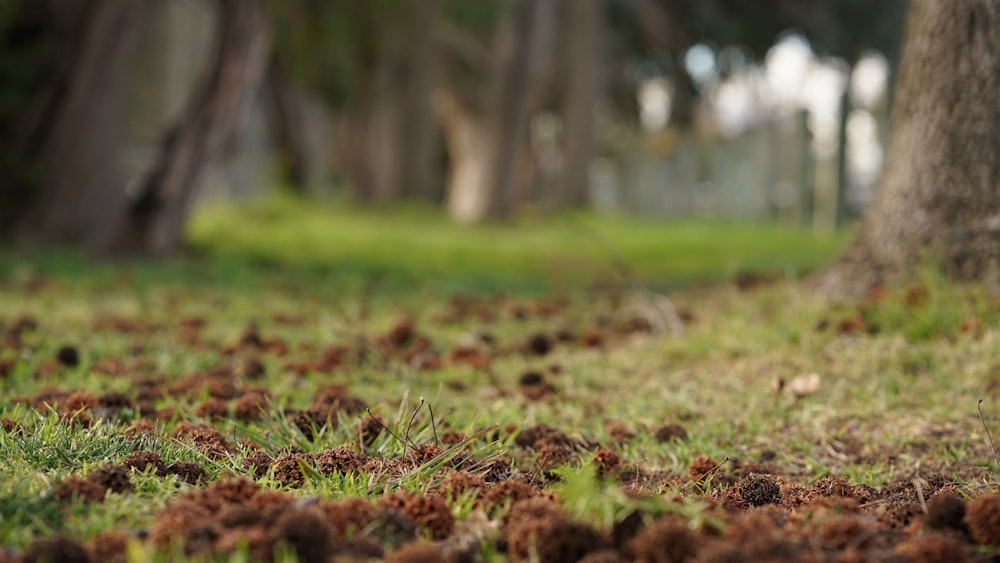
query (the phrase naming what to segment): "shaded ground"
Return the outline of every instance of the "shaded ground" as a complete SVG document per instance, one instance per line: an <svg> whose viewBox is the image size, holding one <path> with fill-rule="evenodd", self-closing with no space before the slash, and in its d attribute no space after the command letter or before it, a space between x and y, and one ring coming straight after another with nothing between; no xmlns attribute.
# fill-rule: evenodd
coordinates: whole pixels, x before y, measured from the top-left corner
<svg viewBox="0 0 1000 563"><path fill-rule="evenodd" d="M134 288L119 279L106 287L77 292L70 281L35 277L6 282L0 308L0 469L0 522L5 546L0 561L75 561L245 553L256 559L435 561L959 561L994 560L1000 552L1000 504L990 450L974 410L980 395L991 408L1000 380L993 353L997 343L997 299L972 289L920 284L896 293L880 292L859 305L834 307L813 303L794 288L755 278L670 300L649 293L605 290L553 296L393 296L339 295L334 288L306 295L277 288L261 292L214 292L211 287Z"/></svg>

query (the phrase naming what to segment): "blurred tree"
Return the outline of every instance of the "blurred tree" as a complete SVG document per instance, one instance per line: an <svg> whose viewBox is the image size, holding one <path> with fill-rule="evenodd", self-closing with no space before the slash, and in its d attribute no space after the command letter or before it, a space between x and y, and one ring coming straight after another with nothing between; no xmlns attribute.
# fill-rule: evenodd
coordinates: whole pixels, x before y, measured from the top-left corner
<svg viewBox="0 0 1000 563"><path fill-rule="evenodd" d="M64 244L97 246L107 233L112 203L120 196L122 181L118 166L124 102L123 95L132 53L158 3L125 0L75 1L44 0L0 2L3 25L0 37L4 44L2 51L4 92L0 109L0 142L4 147L0 177L0 235L24 244Z"/></svg>
<svg viewBox="0 0 1000 563"><path fill-rule="evenodd" d="M603 0L572 0L566 3L568 79L564 95L565 134L563 160L559 178L551 200L557 208L580 207L586 203L590 165L595 152L598 104L602 93L602 83L604 72Z"/></svg>
<svg viewBox="0 0 1000 563"><path fill-rule="evenodd" d="M437 92L435 105L446 136L451 167L447 189L447 206L450 216L459 222L476 222L488 216L505 217L511 212L523 192L527 144L529 120L541 104L546 75L551 69L556 0L503 0L496 3L497 13L493 30L485 40L481 34L453 26L443 29L442 42L446 52L447 70L446 79Z"/></svg>
<svg viewBox="0 0 1000 563"><path fill-rule="evenodd" d="M263 81L269 58L271 38L266 8L263 0L218 0L218 26L215 62L204 88L195 94L178 121L166 135L151 173L138 190L119 204L110 237L104 242L103 249L116 254L134 254L161 256L175 253L180 247L188 213L208 168L222 157L226 146L238 129Z"/></svg>
<svg viewBox="0 0 1000 563"><path fill-rule="evenodd" d="M1000 106L995 98L1000 86L1000 4L993 0L912 0L907 22L886 165L874 204L867 210L859 237L835 264L812 280L821 292L834 296L861 296L878 285L897 283L911 277L923 260L931 260L957 279L1000 282Z"/></svg>

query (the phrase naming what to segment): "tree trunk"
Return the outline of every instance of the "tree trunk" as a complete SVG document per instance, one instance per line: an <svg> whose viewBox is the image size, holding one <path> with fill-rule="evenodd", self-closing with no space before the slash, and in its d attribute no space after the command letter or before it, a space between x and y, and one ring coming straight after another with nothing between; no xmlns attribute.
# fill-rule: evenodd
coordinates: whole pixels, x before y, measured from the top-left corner
<svg viewBox="0 0 1000 563"><path fill-rule="evenodd" d="M599 100L603 67L602 18L603 0L571 0L566 3L568 14L568 51L569 71L568 87L565 93L565 143L562 167L553 199L557 208L579 207L587 203L590 165L594 155L597 104Z"/></svg>
<svg viewBox="0 0 1000 563"><path fill-rule="evenodd" d="M267 84L273 110L275 130L283 176L293 191L304 194L317 190L326 180L325 130L328 125L318 102L305 89L291 79L278 62L272 59L267 72Z"/></svg>
<svg viewBox="0 0 1000 563"><path fill-rule="evenodd" d="M58 12L62 8L79 16L79 29L59 46L45 83L20 123L23 144L8 147L23 161L39 167L42 171L35 189L25 191L15 237L23 243L95 246L107 232L109 202L117 199L122 188L119 166L125 88L130 63L138 41L158 4L123 0L68 3L42 8L55 11L45 16L53 41L62 40L61 29L68 14Z"/></svg>
<svg viewBox="0 0 1000 563"><path fill-rule="evenodd" d="M554 24L555 0L511 0L514 12L513 20L498 32L492 93L493 99L490 112L491 128L495 139L488 177L489 211L492 216L502 218L511 213L517 191L518 169L523 160L526 147L531 115L537 107L541 79L548 62Z"/></svg>
<svg viewBox="0 0 1000 563"><path fill-rule="evenodd" d="M488 213L490 204L487 180L493 149L493 139L483 116L465 106L454 93L447 89L440 89L435 93L434 106L443 126L450 161L446 205L449 217L456 222L466 224L482 220Z"/></svg>
<svg viewBox="0 0 1000 563"><path fill-rule="evenodd" d="M859 237L836 263L810 280L815 289L829 296L845 297L862 295L878 285L901 283L913 275L915 268L929 260L957 279L997 282L1000 245L1000 107L995 96L1000 89L1000 4L993 0L915 0L910 4L892 120L892 130L885 170L874 201L865 216Z"/></svg>
<svg viewBox="0 0 1000 563"><path fill-rule="evenodd" d="M399 135L402 172L397 180L405 183L398 192L415 199L430 201L437 199L440 191L439 184L438 163L440 152L439 134L432 110L432 92L439 73L440 57L434 38L437 32L441 0L408 0L410 35L404 106L403 134Z"/></svg>
<svg viewBox="0 0 1000 563"><path fill-rule="evenodd" d="M179 249L187 216L207 169L223 156L226 146L241 124L260 88L269 60L270 34L266 6L262 0L219 0L218 39L216 62L205 88L197 94L163 143L160 154L151 174L136 196L123 207L114 232L106 244L106 250L117 254L170 255Z"/></svg>

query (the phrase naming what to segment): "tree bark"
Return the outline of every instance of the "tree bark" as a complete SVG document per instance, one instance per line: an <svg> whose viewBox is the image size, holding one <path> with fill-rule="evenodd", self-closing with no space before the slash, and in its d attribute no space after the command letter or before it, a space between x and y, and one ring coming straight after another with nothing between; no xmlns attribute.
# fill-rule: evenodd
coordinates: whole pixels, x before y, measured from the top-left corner
<svg viewBox="0 0 1000 563"><path fill-rule="evenodd" d="M434 40L438 27L442 0L408 0L408 12L410 31L403 119L404 134L399 135L402 172L398 180L404 183L399 192L415 199L431 201L438 197L440 180L438 172L438 161L440 154L440 137L432 109L432 92L438 77L440 66L440 55Z"/></svg>
<svg viewBox="0 0 1000 563"><path fill-rule="evenodd" d="M319 102L312 97L308 91L298 84L285 72L280 63L272 58L267 73L267 85L274 114L275 135L278 147L282 173L293 191L304 194L314 191L320 187L326 179L325 129L329 126L323 118Z"/></svg>
<svg viewBox="0 0 1000 563"><path fill-rule="evenodd" d="M497 38L496 55L490 111L491 127L495 140L487 179L490 215L499 218L507 217L512 210L518 189L517 182L519 165L523 160L528 134L531 114L537 107L542 77L548 62L554 25L555 9L554 0L510 0L514 11L513 21L502 27Z"/></svg>
<svg viewBox="0 0 1000 563"><path fill-rule="evenodd" d="M929 261L957 279L997 283L1000 246L1000 106L995 97L1000 88L1000 4L992 0L913 0L908 16L892 119L892 128L885 170L874 201L864 217L860 235L836 263L810 280L815 290L832 297L860 296L880 285L901 283L913 276L915 269Z"/></svg>
<svg viewBox="0 0 1000 563"><path fill-rule="evenodd" d="M270 32L265 3L261 0L219 0L218 41L215 65L204 89L197 93L179 121L167 135L151 174L134 199L123 206L115 229L104 248L114 254L138 254L152 256L165 256L175 253L181 245L184 226L191 206L208 168L220 160L227 144L240 126L261 86L269 58Z"/></svg>
<svg viewBox="0 0 1000 563"><path fill-rule="evenodd" d="M23 200L14 235L23 244L96 246L107 232L109 202L115 201L123 187L119 167L125 87L130 63L138 41L156 9L157 4L127 0L52 3L41 9L51 11L45 17L50 40L60 42L37 98L25 111L18 126L20 141L8 147L23 160L42 170L36 187L22 190ZM79 29L63 40L68 14L77 14Z"/></svg>
<svg viewBox="0 0 1000 563"><path fill-rule="evenodd" d="M579 207L587 202L590 165L594 155L597 118L596 114L600 93L603 66L602 29L602 0L571 0L566 3L568 14L568 48L569 74L568 85L565 95L565 140L562 167L553 199L556 208Z"/></svg>

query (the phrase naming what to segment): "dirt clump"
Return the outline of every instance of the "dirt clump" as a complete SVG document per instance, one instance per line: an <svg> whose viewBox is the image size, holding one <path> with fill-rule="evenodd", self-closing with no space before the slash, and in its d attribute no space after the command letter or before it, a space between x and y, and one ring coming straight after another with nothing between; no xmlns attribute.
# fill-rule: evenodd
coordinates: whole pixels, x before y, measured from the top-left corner
<svg viewBox="0 0 1000 563"><path fill-rule="evenodd" d="M166 467L160 455L152 451L145 450L131 453L123 460L122 464L126 469L136 471L142 473L152 468L153 474L159 477L165 476L167 473Z"/></svg>
<svg viewBox="0 0 1000 563"><path fill-rule="evenodd" d="M76 368L80 363L80 354L77 348L71 345L62 345L57 351L54 358L63 366L70 368Z"/></svg>
<svg viewBox="0 0 1000 563"><path fill-rule="evenodd" d="M655 431L654 436L659 442L666 443L674 441L682 441L687 439L688 435L687 431L681 424L671 423L662 426Z"/></svg>
<svg viewBox="0 0 1000 563"><path fill-rule="evenodd" d="M173 433L173 437L189 443L210 457L217 459L222 458L233 449L222 433L213 427L205 424L194 424L185 422L178 425Z"/></svg>
<svg viewBox="0 0 1000 563"><path fill-rule="evenodd" d="M609 541L595 530L587 525L573 521L556 509L551 503L543 504L529 500L514 504L507 518L505 537L510 558L514 561L531 561L548 562L577 561L591 553L603 550L609 547Z"/></svg>
<svg viewBox="0 0 1000 563"><path fill-rule="evenodd" d="M180 460L169 465L166 469L166 474L175 475L182 481L190 485L196 485L200 482L208 480L209 474L201 465L193 461Z"/></svg>
<svg viewBox="0 0 1000 563"><path fill-rule="evenodd" d="M965 533L969 532L965 521L966 511L966 502L957 494L945 491L935 495L927 502L927 513L924 520L927 527L936 530L946 530L950 529Z"/></svg>
<svg viewBox="0 0 1000 563"><path fill-rule="evenodd" d="M22 563L48 563L52 562L69 563L93 563L94 559L83 545L74 540L63 537L56 537L52 538L37 540L22 554Z"/></svg>
<svg viewBox="0 0 1000 563"><path fill-rule="evenodd" d="M98 484L107 490L114 493L122 493L134 491L134 486L129 477L127 467L123 465L110 464L101 467L93 471L88 475L87 479Z"/></svg>
<svg viewBox="0 0 1000 563"><path fill-rule="evenodd" d="M435 495L426 495L397 492L382 500L379 505L398 509L430 533L433 539L440 540L447 538L451 533L454 527L455 521L450 508L441 496Z"/></svg>
<svg viewBox="0 0 1000 563"><path fill-rule="evenodd" d="M629 548L636 560L655 562L681 562L693 559L697 554L699 547L703 542L684 522L671 517L665 517L643 530L629 542Z"/></svg>
<svg viewBox="0 0 1000 563"><path fill-rule="evenodd" d="M978 543L992 545L1000 544L1000 495L994 494L978 496L970 502L966 508L965 519L973 539Z"/></svg>
<svg viewBox="0 0 1000 563"><path fill-rule="evenodd" d="M768 504L779 504L781 501L781 490L780 486L775 478L769 474L757 473L751 473L739 481L738 488L740 498L746 503L751 506L762 506Z"/></svg>
<svg viewBox="0 0 1000 563"><path fill-rule="evenodd" d="M95 561L111 563L125 563L127 560L127 551L128 537L125 533L118 531L108 531L99 533L90 540L87 545L87 549L92 555Z"/></svg>
<svg viewBox="0 0 1000 563"><path fill-rule="evenodd" d="M293 549L299 561L306 563L323 563L328 561L335 540L333 530L322 512L315 508L309 507L295 507L284 511L270 530L271 541L277 546L287 546Z"/></svg>

